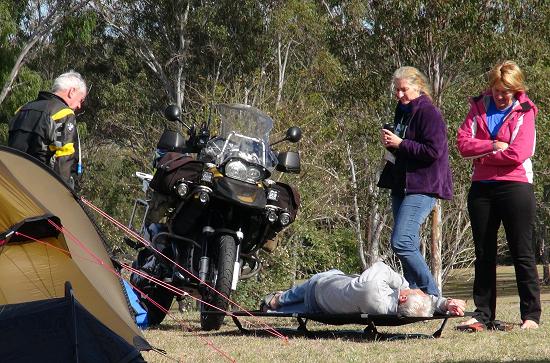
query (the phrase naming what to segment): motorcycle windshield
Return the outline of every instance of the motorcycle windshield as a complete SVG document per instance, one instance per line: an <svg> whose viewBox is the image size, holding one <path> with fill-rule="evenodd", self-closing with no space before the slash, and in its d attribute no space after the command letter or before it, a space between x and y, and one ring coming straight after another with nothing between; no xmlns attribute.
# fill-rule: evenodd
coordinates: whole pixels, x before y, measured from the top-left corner
<svg viewBox="0 0 550 363"><path fill-rule="evenodd" d="M221 165L227 160L231 158L240 158L250 163L260 165L268 170L272 171L276 164L276 158L269 146L269 134L273 127L273 120L266 114L254 107L248 105L238 104L220 104L215 106L221 117L220 135L210 140L202 152L213 160L217 165Z"/></svg>

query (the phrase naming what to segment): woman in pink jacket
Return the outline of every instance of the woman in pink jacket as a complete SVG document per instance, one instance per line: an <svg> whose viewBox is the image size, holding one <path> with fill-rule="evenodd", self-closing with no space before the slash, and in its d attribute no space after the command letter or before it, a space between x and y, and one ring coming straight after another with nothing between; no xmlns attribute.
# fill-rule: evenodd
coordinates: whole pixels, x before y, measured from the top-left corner
<svg viewBox="0 0 550 363"><path fill-rule="evenodd" d="M493 67L489 74L489 89L479 96L471 99L470 111L458 131L457 144L461 155L473 162L472 184L468 196L468 207L476 253L473 295L476 311L475 316L457 328L476 331L495 327L496 293L496 272L497 234L502 221L515 270L520 299L521 329L538 328L541 311L539 281L535 259L535 250L532 237L536 207L533 186L533 174L531 158L535 148L535 120L537 109L533 102L527 97L523 74L517 63L506 61Z"/></svg>

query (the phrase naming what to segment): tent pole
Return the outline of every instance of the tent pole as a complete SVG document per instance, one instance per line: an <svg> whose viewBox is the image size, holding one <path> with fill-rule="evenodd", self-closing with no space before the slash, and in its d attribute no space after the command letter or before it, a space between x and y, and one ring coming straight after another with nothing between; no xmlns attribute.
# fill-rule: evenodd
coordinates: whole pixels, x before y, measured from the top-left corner
<svg viewBox="0 0 550 363"><path fill-rule="evenodd" d="M78 352L79 348L78 339L77 329L76 310L76 306L75 299L70 281L65 281L65 297L69 300L73 324L74 334L73 338L74 340L74 345L75 363L79 363L79 356Z"/></svg>

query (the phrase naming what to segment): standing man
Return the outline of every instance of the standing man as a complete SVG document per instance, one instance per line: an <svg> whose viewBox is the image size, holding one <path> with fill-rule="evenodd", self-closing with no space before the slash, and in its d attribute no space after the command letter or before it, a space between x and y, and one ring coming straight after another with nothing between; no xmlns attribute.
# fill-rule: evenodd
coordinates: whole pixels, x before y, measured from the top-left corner
<svg viewBox="0 0 550 363"><path fill-rule="evenodd" d="M72 70L62 74L55 79L51 92L41 91L38 95L37 99L26 104L18 109L14 117L9 123L9 133L8 146L18 149L38 159L53 169L73 189L76 177L81 171L81 166L79 140L76 123L75 111L80 109L87 94L87 87L85 81L79 73Z"/></svg>

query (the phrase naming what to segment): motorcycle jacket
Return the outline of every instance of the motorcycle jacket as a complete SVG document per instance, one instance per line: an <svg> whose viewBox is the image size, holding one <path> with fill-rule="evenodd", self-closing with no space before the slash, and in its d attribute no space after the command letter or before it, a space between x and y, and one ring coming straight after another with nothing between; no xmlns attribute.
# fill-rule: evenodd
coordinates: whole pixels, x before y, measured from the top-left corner
<svg viewBox="0 0 550 363"><path fill-rule="evenodd" d="M9 122L9 131L8 146L18 149L38 159L52 168L68 184L73 188L75 178L79 172L79 142L74 111L58 96L49 92L39 92L37 99L26 104L19 108L14 116Z"/></svg>

